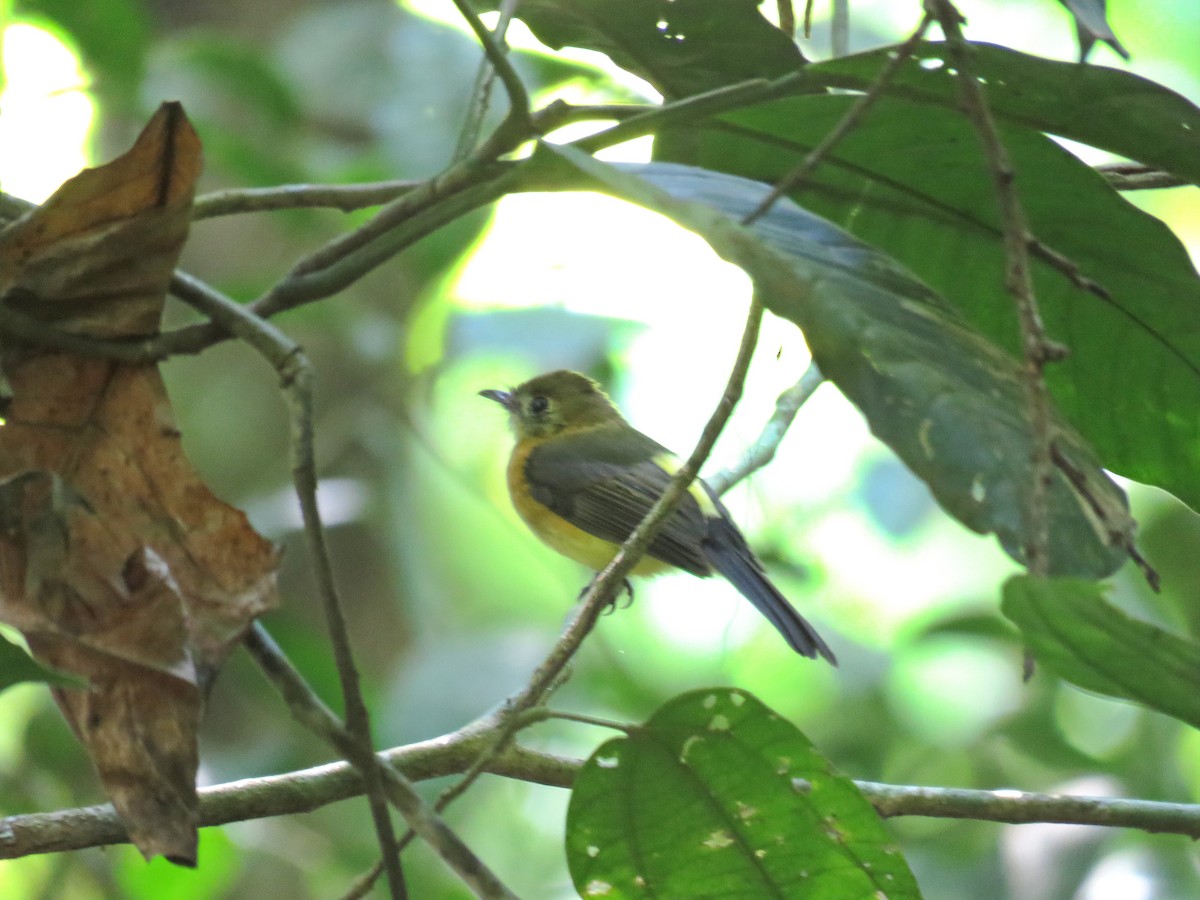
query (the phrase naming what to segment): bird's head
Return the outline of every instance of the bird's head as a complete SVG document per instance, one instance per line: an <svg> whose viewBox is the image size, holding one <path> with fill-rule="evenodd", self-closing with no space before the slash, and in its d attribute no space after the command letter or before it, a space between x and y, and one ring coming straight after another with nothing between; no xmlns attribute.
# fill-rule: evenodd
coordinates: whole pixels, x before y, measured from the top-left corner
<svg viewBox="0 0 1200 900"><path fill-rule="evenodd" d="M622 420L620 413L594 381L579 373L566 370L560 370L538 376L508 391L498 390L484 390L479 394L498 403L509 412L511 426L519 439L546 437L568 430L591 427Z"/></svg>

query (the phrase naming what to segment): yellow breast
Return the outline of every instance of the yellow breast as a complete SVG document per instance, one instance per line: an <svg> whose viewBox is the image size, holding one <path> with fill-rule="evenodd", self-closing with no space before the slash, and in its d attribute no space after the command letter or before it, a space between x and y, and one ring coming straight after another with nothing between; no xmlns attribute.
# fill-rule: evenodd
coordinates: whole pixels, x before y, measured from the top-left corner
<svg viewBox="0 0 1200 900"><path fill-rule="evenodd" d="M539 442L531 439L517 443L507 469L507 481L514 508L537 537L555 551L595 571L600 571L610 562L617 552L619 545L590 534L564 519L531 496L525 474L525 467L528 456ZM632 574L642 576L656 574L669 568L668 564L645 555L633 569Z"/></svg>

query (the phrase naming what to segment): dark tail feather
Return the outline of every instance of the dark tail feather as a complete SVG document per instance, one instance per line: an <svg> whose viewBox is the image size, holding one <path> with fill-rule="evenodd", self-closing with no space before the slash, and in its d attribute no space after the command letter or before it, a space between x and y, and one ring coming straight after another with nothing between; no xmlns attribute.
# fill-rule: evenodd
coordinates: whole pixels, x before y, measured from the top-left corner
<svg viewBox="0 0 1200 900"><path fill-rule="evenodd" d="M781 593L768 579L759 562L746 545L742 536L735 531L731 534L718 534L716 539L704 543L705 556L715 569L737 588L780 633L795 651L809 658L822 657L835 667L837 663L835 655L816 631L791 605ZM733 526L723 521L714 530L733 531Z"/></svg>

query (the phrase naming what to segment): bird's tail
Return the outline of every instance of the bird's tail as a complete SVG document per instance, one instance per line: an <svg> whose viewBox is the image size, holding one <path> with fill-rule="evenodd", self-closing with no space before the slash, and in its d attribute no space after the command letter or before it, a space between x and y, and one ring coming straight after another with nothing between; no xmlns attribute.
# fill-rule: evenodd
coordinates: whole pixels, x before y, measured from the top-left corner
<svg viewBox="0 0 1200 900"><path fill-rule="evenodd" d="M746 544L744 538L727 522L711 523L724 534L715 535L716 539L705 542L705 555L715 570L737 588L780 633L795 651L809 658L822 657L835 667L837 663L835 655L811 624L806 621L767 577L761 564Z"/></svg>

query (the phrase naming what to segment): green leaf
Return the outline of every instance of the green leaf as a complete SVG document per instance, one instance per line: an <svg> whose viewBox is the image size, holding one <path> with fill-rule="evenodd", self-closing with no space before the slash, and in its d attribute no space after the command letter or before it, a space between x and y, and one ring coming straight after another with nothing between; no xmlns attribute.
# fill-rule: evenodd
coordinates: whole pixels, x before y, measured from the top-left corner
<svg viewBox="0 0 1200 900"><path fill-rule="evenodd" d="M43 666L32 658L25 649L0 634L0 691L19 683L28 682L37 682L58 686L79 688L85 685L79 679L70 677Z"/></svg>
<svg viewBox="0 0 1200 900"><path fill-rule="evenodd" d="M868 800L847 777L837 774L800 731L744 691L719 688L690 692L670 700L628 736L606 742L587 761L576 779L567 815L567 860L576 888L582 896L744 898L748 897L899 898L920 896L915 880Z"/></svg>
<svg viewBox="0 0 1200 900"><path fill-rule="evenodd" d="M1082 289L1046 259L1034 253L1033 278L1041 313L1050 336L1069 347L1069 358L1047 368L1047 381L1062 412L1096 449L1105 468L1170 491L1195 508L1200 508L1200 345L1200 281L1182 244L1163 223L1126 202L1103 178L1049 138L1027 129L1005 128L1001 132L1017 173L1015 182L1035 236L1108 291L1104 298ZM1012 300L1005 291L1005 257L994 192L974 130L958 113L891 98L881 101L796 194L799 203L895 258L951 303L984 335L1019 358L1019 334ZM839 122L854 99L842 96L806 96L765 103L724 115L710 127L696 128L669 142L669 149L693 164L773 182L789 170Z"/></svg>
<svg viewBox="0 0 1200 900"><path fill-rule="evenodd" d="M784 198L749 228L737 223L767 195L766 185L710 171L668 164L609 166L572 149L541 147L533 160L553 189L592 187L660 212L701 235L724 258L740 266L753 278L767 308L799 325L820 368L865 415L871 427L930 488L943 507L975 532L996 534L1007 551L1021 561L1029 538L1031 432L1026 417L1025 387L1019 363L976 332L953 308L890 258ZM1063 472L1056 472L1048 489L1051 543L1049 562L1053 573L1100 578L1119 567L1125 553L1109 543L1111 533L1127 536L1132 532L1123 494L1099 468L1092 451L1064 421L1054 415L1050 431L1059 454L1088 486L1091 501L1082 499ZM1093 506L1104 520L1095 520Z"/></svg>
<svg viewBox="0 0 1200 900"><path fill-rule="evenodd" d="M570 45L607 54L616 64L651 83L665 97L680 98L752 78L771 78L793 71L805 61L792 41L757 12L762 0L552 0L523 0L516 13L542 43L556 50Z"/></svg>
<svg viewBox="0 0 1200 900"><path fill-rule="evenodd" d="M1064 679L1090 691L1135 701L1200 728L1200 645L1133 618L1106 601L1102 584L1074 579L1039 579L1029 576L1015 576L1005 584L1002 610L1019 628L1040 664Z"/></svg>
<svg viewBox="0 0 1200 900"><path fill-rule="evenodd" d="M1200 109L1185 97L1146 78L1115 69L1045 59L991 44L971 43L971 61L976 75L985 81L988 104L999 121L1031 128L1087 144L1173 173L1200 184ZM886 95L958 110L959 92L946 44L926 41L901 65L886 90ZM866 90L895 51L893 46L807 66L796 88L798 92L812 92L815 86Z"/></svg>

